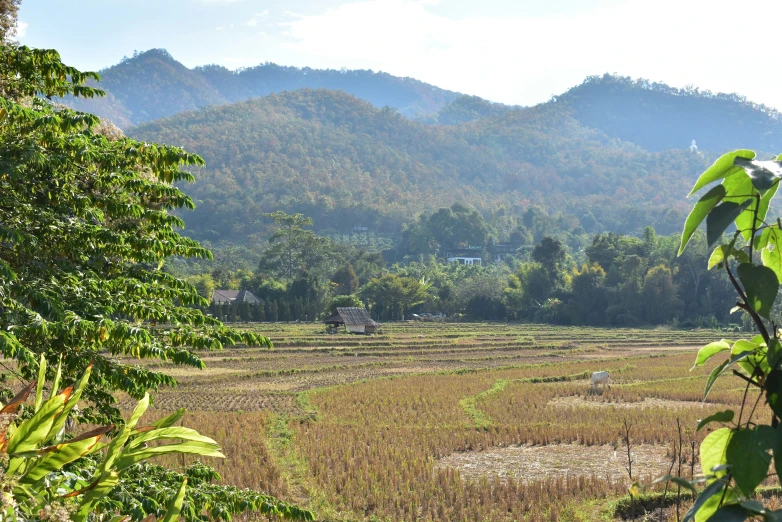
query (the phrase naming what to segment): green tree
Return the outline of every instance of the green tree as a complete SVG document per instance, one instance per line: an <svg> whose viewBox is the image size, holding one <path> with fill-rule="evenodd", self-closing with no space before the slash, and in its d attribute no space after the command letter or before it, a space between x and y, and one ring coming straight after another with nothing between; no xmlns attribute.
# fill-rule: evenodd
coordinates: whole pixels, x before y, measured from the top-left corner
<svg viewBox="0 0 782 522"><path fill-rule="evenodd" d="M282 211L264 214L265 217L273 220L272 228L273 232L269 238L270 246L263 252L258 268L263 272L268 272L277 277L281 277L292 280L297 273L308 268L313 268L324 261L327 254L328 240L317 236L314 232L304 228L313 225L312 219L299 214L289 215Z"/></svg>
<svg viewBox="0 0 782 522"><path fill-rule="evenodd" d="M547 273L549 281L554 289L559 289L564 286L565 278L565 271L567 267L568 260L568 256L566 251L560 240L550 237L544 237L539 244L535 246L532 252L532 259L536 262L543 266Z"/></svg>
<svg viewBox="0 0 782 522"><path fill-rule="evenodd" d="M389 273L369 281L361 290L361 296L365 299L374 304L375 309L386 317L393 319L400 319L406 313L409 308L426 301L428 285L422 281L409 277L405 277Z"/></svg>
<svg viewBox="0 0 782 522"><path fill-rule="evenodd" d="M209 304L193 286L159 270L170 256L210 258L210 252L175 231L184 221L168 211L194 207L192 202L174 183L195 180L184 168L203 164L202 158L175 147L139 142L125 137L91 115L53 105L48 98L68 95L93 96L103 93L83 84L99 77L64 65L55 51L5 45L0 50L0 353L18 363L21 378L33 380L41 353L52 364L62 357L63 383L74 383L83 368L93 362L93 376L83 396L95 406L85 411L85 418L95 421L120 421L111 392L119 389L138 399L161 385L175 384L173 378L139 365L123 362L118 356L154 357L200 368L204 366L196 350L217 349L237 341L270 344L266 338L233 331L190 306Z"/></svg>
<svg viewBox="0 0 782 522"><path fill-rule="evenodd" d="M353 294L359 289L359 281L352 264L349 262L344 265L332 276L331 280L336 286L335 292L339 295L348 295Z"/></svg>
<svg viewBox="0 0 782 522"><path fill-rule="evenodd" d="M357 295L337 295L330 300L324 312L328 316L329 316L335 313L337 308L342 307L358 307L362 308L365 306Z"/></svg>

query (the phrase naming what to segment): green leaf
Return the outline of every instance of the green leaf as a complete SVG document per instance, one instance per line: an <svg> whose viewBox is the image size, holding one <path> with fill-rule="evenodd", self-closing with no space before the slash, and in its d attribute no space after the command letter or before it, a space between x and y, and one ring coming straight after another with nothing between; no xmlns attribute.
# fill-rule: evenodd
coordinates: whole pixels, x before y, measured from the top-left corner
<svg viewBox="0 0 782 522"><path fill-rule="evenodd" d="M223 454L219 451L219 447L215 444L193 441L190 441L182 443L143 448L138 451L127 453L123 453L116 461L116 468L120 471L137 462L158 456L170 454L190 454L209 457L220 458L225 458Z"/></svg>
<svg viewBox="0 0 782 522"><path fill-rule="evenodd" d="M710 247L720 239L725 231L742 212L753 202L749 199L740 204L729 202L722 203L713 209L708 215L706 219L707 223L707 242Z"/></svg>
<svg viewBox="0 0 782 522"><path fill-rule="evenodd" d="M732 421L735 415L733 410L727 410L719 412L710 415L699 421L697 425L696 431L698 431L707 425L712 422L718 422L727 423Z"/></svg>
<svg viewBox="0 0 782 522"><path fill-rule="evenodd" d="M91 437L81 439L57 445L55 449L47 453L35 463L33 467L27 472L20 482L30 484L34 483L41 479L51 472L60 470L65 465L78 459L86 454L102 447L98 442L105 432Z"/></svg>
<svg viewBox="0 0 782 522"><path fill-rule="evenodd" d="M705 186L712 182L743 171L741 167L736 167L734 163L736 158L754 159L755 155L754 151L748 150L737 150L725 154L716 160L714 164L710 167L699 177L689 195L693 194Z"/></svg>
<svg viewBox="0 0 782 522"><path fill-rule="evenodd" d="M748 243L751 239L753 224L753 219L755 231L759 229L763 226L769 206L771 200L778 189L779 184L775 184L771 189L765 192L760 198L754 197L750 200L750 205L736 218L735 222L737 229L741 230L742 235ZM740 186L738 190L747 190L755 192L750 180L746 188ZM757 204L757 214L754 212Z"/></svg>
<svg viewBox="0 0 782 522"><path fill-rule="evenodd" d="M709 522L743 522L750 516L749 512L739 504L732 504L730 505L724 505L718 509L708 518Z"/></svg>
<svg viewBox="0 0 782 522"><path fill-rule="evenodd" d="M678 255L682 254L692 235L709 213L723 198L726 192L724 185L717 185L707 192L696 204L688 216L686 220L681 238L681 244L679 250Z"/></svg>
<svg viewBox="0 0 782 522"><path fill-rule="evenodd" d="M186 408L180 408L172 414L166 417L160 419L152 423L151 425L160 428L166 428L172 426L177 422L182 419L186 412Z"/></svg>
<svg viewBox="0 0 782 522"><path fill-rule="evenodd" d="M761 316L767 319L770 317L771 310L778 292L779 284L777 277L773 270L764 266L758 266L748 263L741 263L737 269L737 273L745 290L750 306Z"/></svg>
<svg viewBox="0 0 782 522"><path fill-rule="evenodd" d="M723 489L727 483L727 478L722 478L714 481L705 488L697 498L695 502L688 512L687 512L681 522L689 522L695 519L696 515L708 500L718 494L722 494Z"/></svg>
<svg viewBox="0 0 782 522"><path fill-rule="evenodd" d="M166 507L166 511L165 515L161 520L161 522L174 522L178 520L183 506L187 482L185 478L177 494L169 503Z"/></svg>
<svg viewBox="0 0 782 522"><path fill-rule="evenodd" d="M7 453L11 454L33 450L40 446L46 440L45 438L54 422L55 416L59 414L62 409L69 392L63 392L48 400L42 405L41 409L30 418L22 422L10 438L7 448Z"/></svg>
<svg viewBox="0 0 782 522"><path fill-rule="evenodd" d="M713 356L724 351L730 350L731 346L726 340L722 340L710 343L700 349L697 355L695 363L693 367L701 366Z"/></svg>
<svg viewBox="0 0 782 522"><path fill-rule="evenodd" d="M197 431L190 428L175 426L176 427L160 428L143 433L136 437L125 446L125 452L132 450L144 444L155 440L166 439L177 439L191 441L196 441L214 445L216 448L218 445L214 440L198 433Z"/></svg>
<svg viewBox="0 0 782 522"><path fill-rule="evenodd" d="M721 375L722 371L727 367L730 362L729 360L724 360L721 364L714 368L707 379L707 383L705 387L703 397L704 402L709 392L717 378Z"/></svg>
<svg viewBox="0 0 782 522"><path fill-rule="evenodd" d="M747 174L752 180L752 182L756 189L763 192L776 185L782 176L782 162L775 160L762 161L737 157L734 160L734 165L738 166L744 169Z"/></svg>
<svg viewBox="0 0 782 522"><path fill-rule="evenodd" d="M74 518L74 522L86 522L90 514L95 512L94 504L98 501L109 495L119 482L119 478L117 472L110 472L101 480L82 496L80 505Z"/></svg>
<svg viewBox="0 0 782 522"><path fill-rule="evenodd" d="M771 451L775 445L776 431L768 425L761 425L751 429L740 429L734 432L729 441L726 451L726 459L728 464L732 466L732 475L740 492L745 496L750 497L766 477L772 460Z"/></svg>
<svg viewBox="0 0 782 522"><path fill-rule="evenodd" d="M782 232L775 227L764 228L764 232L763 236L765 240L764 248L761 252L761 258L763 265L773 270L777 277L778 282L782 280Z"/></svg>
<svg viewBox="0 0 782 522"><path fill-rule="evenodd" d="M707 474L712 473L712 469L720 465L727 464L726 454L728 445L732 437L733 433L729 428L720 428L707 435L701 444L700 451L701 463L703 472ZM725 475L725 470L714 473L718 478Z"/></svg>
<svg viewBox="0 0 782 522"><path fill-rule="evenodd" d="M45 384L46 376L46 361L45 356L41 354L39 365L39 370L37 383L36 388L36 394L35 398L34 411L38 411L42 405L43 399L43 393Z"/></svg>

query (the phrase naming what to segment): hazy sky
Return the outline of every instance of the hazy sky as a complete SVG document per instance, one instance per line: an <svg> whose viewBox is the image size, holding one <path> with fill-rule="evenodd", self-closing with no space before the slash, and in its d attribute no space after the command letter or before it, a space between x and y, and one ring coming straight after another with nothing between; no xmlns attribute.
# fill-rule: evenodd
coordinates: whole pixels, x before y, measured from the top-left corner
<svg viewBox="0 0 782 522"><path fill-rule="evenodd" d="M782 109L782 74L775 23L782 18L782 2L773 0L505 0L216 0L23 0L20 15L20 42L31 46L58 48L66 62L84 69L99 69L117 63L123 56L156 47L164 48L186 66L216 63L232 68L251 66L267 61L283 65L380 70L401 76L410 76L442 87L504 103L529 105L541 102L581 82L586 76L608 72L665 82L678 88L689 84L714 91L737 92L755 101Z"/></svg>

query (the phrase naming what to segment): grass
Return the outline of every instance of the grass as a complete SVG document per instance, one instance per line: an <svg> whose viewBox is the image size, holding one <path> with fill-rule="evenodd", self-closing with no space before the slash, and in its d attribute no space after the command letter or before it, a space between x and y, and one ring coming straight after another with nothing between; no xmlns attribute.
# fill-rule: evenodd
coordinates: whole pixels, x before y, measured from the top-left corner
<svg viewBox="0 0 782 522"><path fill-rule="evenodd" d="M155 404L160 411L183 406L194 412L191 424L229 448L230 463L219 468L226 481L241 486L260 488L313 509L323 520L454 521L571 520L609 520L622 513L628 482L594 474L543 474L528 480L503 475L503 466L470 477L445 463L451 455L468 452L473 462L509 446L570 444L586 446L618 445L622 420L627 419L633 424L633 443L668 447L673 439L677 417L687 429L686 438L699 442L704 435L691 428L710 411L736 405L742 393L734 379L719 380L705 406L699 401L709 368L689 372L696 348L720 337L722 332L560 327L483 323L393 323L385 326L382 336L326 335L320 324L267 324L238 326L271 336L274 350L240 346L203 355L208 372L177 370L178 388L160 391ZM601 394L589 394L589 374L604 369L611 371L612 387ZM150 366L163 370L170 366L159 362Z"/></svg>

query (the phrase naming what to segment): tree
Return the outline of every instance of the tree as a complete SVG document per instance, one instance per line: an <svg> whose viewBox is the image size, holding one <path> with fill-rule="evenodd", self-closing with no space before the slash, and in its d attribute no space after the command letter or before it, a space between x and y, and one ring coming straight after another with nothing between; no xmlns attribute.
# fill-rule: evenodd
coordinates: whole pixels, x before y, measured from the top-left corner
<svg viewBox="0 0 782 522"><path fill-rule="evenodd" d="M337 295L331 299L325 310L325 314L329 316L335 313L337 308L342 307L358 307L362 308L365 306L357 295Z"/></svg>
<svg viewBox="0 0 782 522"><path fill-rule="evenodd" d="M568 259L567 253L562 243L558 239L550 237L544 237L539 244L535 246L532 252L532 259L544 267L548 275L549 281L554 289L561 288L564 284L564 272Z"/></svg>
<svg viewBox="0 0 782 522"><path fill-rule="evenodd" d="M778 426L782 413L782 348L778 326L772 315L782 279L782 222L767 219L768 209L782 178L782 156L770 161L756 161L754 151L738 150L723 155L698 178L692 194L718 180L696 204L687 218L681 238L679 256L685 251L698 226L705 220L708 247L718 244L709 257L708 266L724 269L736 293L737 307L750 317L757 333L753 338L734 341L722 340L707 344L698 353L694 366L701 366L714 357L724 353L727 357L712 370L704 391L704 401L716 379L728 375L739 377L744 388L741 408L737 418L733 410L720 411L699 422L698 429L715 422L724 425L706 436L700 445L701 461L707 482L685 519L708 520L743 520L760 516L766 519L778 517L780 512L768 510L755 498L756 489L770 476L782 477L782 460L774 458L774 473L768 474L773 455L778 455L782 442L782 429ZM761 422L767 415L752 416L763 398L770 414L770 423ZM723 233L734 224L737 229L728 242L722 244ZM697 492L694 484L677 477L678 482Z"/></svg>
<svg viewBox="0 0 782 522"><path fill-rule="evenodd" d="M339 295L347 295L354 294L358 289L359 285L359 281L352 264L349 262L344 265L332 276L331 281L337 286L335 292Z"/></svg>
<svg viewBox="0 0 782 522"><path fill-rule="evenodd" d="M426 301L428 285L422 281L409 277L404 277L391 273L372 279L361 291L362 297L374 304L377 311L389 318L396 319L405 314L409 308Z"/></svg>
<svg viewBox="0 0 782 522"><path fill-rule="evenodd" d="M173 184L195 179L185 168L203 164L202 158L175 147L130 140L93 116L51 104L49 97L101 95L100 91L84 85L87 79L99 79L96 73L83 73L62 63L56 51L6 45L0 48L0 295L0 353L19 364L19 378L32 381L38 369L38 355L42 353L52 369L62 357L63 384L74 383L85 366L93 364L92 378L83 396L95 406L86 410L83 418L93 421L121 421L110 392L120 389L136 399L161 385L173 384L175 379L138 365L120 362L118 356L154 357L200 368L204 366L196 351L235 343L270 344L266 337L232 331L191 306L209 304L193 286L159 270L170 256L210 258L210 253L196 242L175 232L184 222L168 211L193 207L192 201Z"/></svg>
<svg viewBox="0 0 782 522"><path fill-rule="evenodd" d="M16 32L17 20L17 16L20 0L0 0L0 43L3 43L14 36Z"/></svg>
<svg viewBox="0 0 782 522"><path fill-rule="evenodd" d="M314 225L312 219L299 214L289 215L282 211L264 214L265 217L273 220L273 232L269 238L270 246L263 252L259 266L260 271L267 271L276 277L283 277L292 281L294 274L308 268L313 268L323 261L327 253L328 240L317 236L313 231L303 228Z"/></svg>

